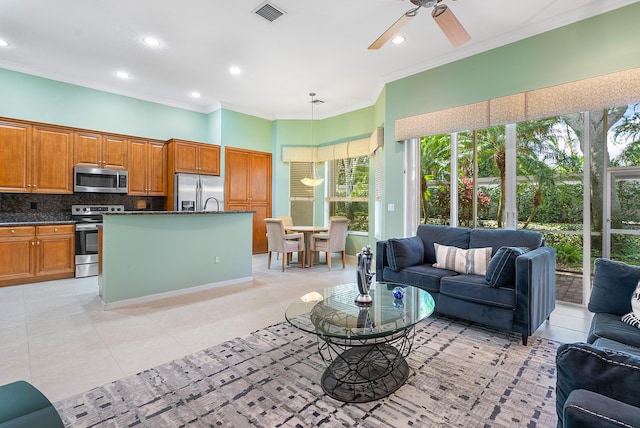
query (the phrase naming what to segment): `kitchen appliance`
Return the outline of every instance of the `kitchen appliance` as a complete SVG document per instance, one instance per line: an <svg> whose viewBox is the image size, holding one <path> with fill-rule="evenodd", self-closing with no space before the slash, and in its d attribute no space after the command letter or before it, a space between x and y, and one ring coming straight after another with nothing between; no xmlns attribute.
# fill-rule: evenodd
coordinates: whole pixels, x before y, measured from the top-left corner
<svg viewBox="0 0 640 428"><path fill-rule="evenodd" d="M74 192L110 193L128 193L128 171L111 169L80 167L74 167Z"/></svg>
<svg viewBox="0 0 640 428"><path fill-rule="evenodd" d="M214 176L190 174L181 174L175 174L174 182L175 188L174 211L222 211L224 208L224 181L222 177L218 176Z"/></svg>
<svg viewBox="0 0 640 428"><path fill-rule="evenodd" d="M75 229L75 277L78 278L98 275L98 226L102 226L102 213L107 212L120 212L124 211L124 205L72 205L71 210L72 218L76 220Z"/></svg>

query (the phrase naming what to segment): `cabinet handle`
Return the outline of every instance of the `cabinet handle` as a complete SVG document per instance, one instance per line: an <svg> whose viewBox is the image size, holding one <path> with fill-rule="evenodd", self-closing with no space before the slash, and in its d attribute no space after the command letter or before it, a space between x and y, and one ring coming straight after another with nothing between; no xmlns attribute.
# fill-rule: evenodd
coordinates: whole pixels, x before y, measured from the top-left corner
<svg viewBox="0 0 640 428"><path fill-rule="evenodd" d="M15 230L13 229L11 229L11 233L14 234L15 234Z"/></svg>
<svg viewBox="0 0 640 428"><path fill-rule="evenodd" d="M30 188L31 186L31 184L27 184L27 188Z"/></svg>
<svg viewBox="0 0 640 428"><path fill-rule="evenodd" d="M40 245L41 241L37 241L37 245Z"/></svg>
<svg viewBox="0 0 640 428"><path fill-rule="evenodd" d="M35 242L33 241L31 241L31 245L34 246L35 244Z"/></svg>
<svg viewBox="0 0 640 428"><path fill-rule="evenodd" d="M54 228L54 232L58 232L58 228L56 228L58 227Z"/></svg>

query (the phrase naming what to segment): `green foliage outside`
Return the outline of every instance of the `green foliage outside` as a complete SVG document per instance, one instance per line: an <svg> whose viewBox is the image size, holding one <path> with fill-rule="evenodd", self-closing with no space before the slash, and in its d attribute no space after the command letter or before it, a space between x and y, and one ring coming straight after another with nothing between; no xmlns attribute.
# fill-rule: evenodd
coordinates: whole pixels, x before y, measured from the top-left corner
<svg viewBox="0 0 640 428"><path fill-rule="evenodd" d="M583 143L581 139L583 125L581 115L568 115L561 117L518 123L516 129L516 143L518 227L545 231L546 244L556 249L558 269L582 271L583 233L571 234L566 232L583 230ZM484 178L477 190L477 227L502 228L506 176L505 171L505 126L498 126L470 132L458 132L458 213L460 226L473 226L473 196L470 192L474 176ZM640 166L640 105L632 105L591 113L591 188L592 260L600 255L602 240L600 234L603 221L602 183L606 172L602 166L609 155L609 164L615 167ZM434 224L448 224L450 209L450 134L424 137L421 142L423 179L422 184L422 222ZM612 194L611 223L613 228L640 229L640 180L617 180ZM611 258L633 264L640 264L640 235L614 235L611 240ZM613 155L603 148L608 144L604 135L613 141ZM477 154L477 162L473 162L474 149ZM605 130L602 124L608 124Z"/></svg>

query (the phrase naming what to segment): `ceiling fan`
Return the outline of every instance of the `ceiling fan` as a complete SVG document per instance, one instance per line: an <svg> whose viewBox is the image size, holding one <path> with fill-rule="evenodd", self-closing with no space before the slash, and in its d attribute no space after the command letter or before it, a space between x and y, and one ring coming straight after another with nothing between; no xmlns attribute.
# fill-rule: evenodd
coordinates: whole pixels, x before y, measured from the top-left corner
<svg viewBox="0 0 640 428"><path fill-rule="evenodd" d="M392 25L375 41L367 48L370 50L380 49L385 43L396 35L396 33L414 17L422 7L433 7L431 14L436 23L444 33L454 47L460 46L470 40L470 36L448 6L440 3L444 0L410 0L416 7L406 12Z"/></svg>

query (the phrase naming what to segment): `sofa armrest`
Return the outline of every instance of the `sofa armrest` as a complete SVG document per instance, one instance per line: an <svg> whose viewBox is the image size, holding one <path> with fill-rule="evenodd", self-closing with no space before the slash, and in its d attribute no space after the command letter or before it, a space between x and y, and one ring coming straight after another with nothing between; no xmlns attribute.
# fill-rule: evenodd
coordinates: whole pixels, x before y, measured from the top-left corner
<svg viewBox="0 0 640 428"><path fill-rule="evenodd" d="M557 427L566 428L595 428L622 427L626 426L631 427L636 427L640 426L640 408L636 407L590 391L582 389L578 389L571 392L567 400L564 405L563 412L562 424Z"/></svg>
<svg viewBox="0 0 640 428"><path fill-rule="evenodd" d="M640 396L637 392L640 381L640 358L627 354L599 348L586 343L562 344L558 349L556 357L557 380L556 391L556 408L558 419L558 427L563 427L565 410L566 405L573 391L584 390L592 392L635 407L640 407Z"/></svg>
<svg viewBox="0 0 640 428"><path fill-rule="evenodd" d="M388 241L386 240L376 241L375 263L375 267L376 273L375 281L380 282L384 282L383 273L384 267L390 266L387 259L387 247Z"/></svg>
<svg viewBox="0 0 640 428"><path fill-rule="evenodd" d="M516 262L516 307L514 311L514 331L521 333L523 337L523 341L526 345L526 337L532 334L549 316L555 308L556 286L556 253L553 247L541 247L517 257Z"/></svg>

